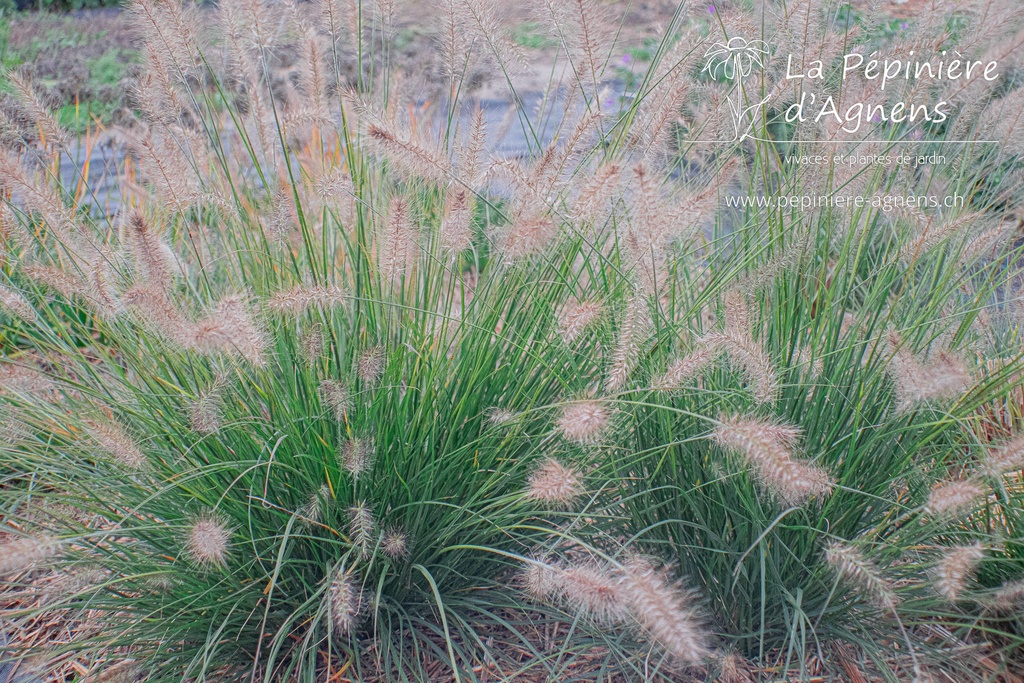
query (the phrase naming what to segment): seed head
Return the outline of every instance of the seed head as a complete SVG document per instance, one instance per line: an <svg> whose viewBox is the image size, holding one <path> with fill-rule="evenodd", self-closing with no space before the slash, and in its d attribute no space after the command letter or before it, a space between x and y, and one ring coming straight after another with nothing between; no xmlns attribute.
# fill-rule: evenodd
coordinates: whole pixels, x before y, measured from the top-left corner
<svg viewBox="0 0 1024 683"><path fill-rule="evenodd" d="M835 540L825 549L825 558L839 576L856 587L877 606L883 609L893 610L899 601L891 586L874 564L865 558L857 548Z"/></svg>
<svg viewBox="0 0 1024 683"><path fill-rule="evenodd" d="M48 535L40 535L36 536L27 536L6 541L0 545L0 576L6 576L31 569L57 554L59 550L59 542L54 538Z"/></svg>
<svg viewBox="0 0 1024 683"><path fill-rule="evenodd" d="M344 419L345 415L352 410L352 403L350 391L344 383L338 380L325 379L320 382L318 389L321 400L326 407L330 410L336 419L340 421Z"/></svg>
<svg viewBox="0 0 1024 683"><path fill-rule="evenodd" d="M372 140L383 155L405 171L436 181L444 180L451 172L451 163L438 149L431 149L407 137L401 135L383 122L377 122L368 126L367 131L368 137Z"/></svg>
<svg viewBox="0 0 1024 683"><path fill-rule="evenodd" d="M379 380L384 371L386 358L383 346L374 346L361 353L357 361L357 374L362 382L368 384L372 384Z"/></svg>
<svg viewBox="0 0 1024 683"><path fill-rule="evenodd" d="M987 449L981 464L982 470L989 476L996 478L1000 477L1007 473L1024 468L1024 435L1019 435L1004 444Z"/></svg>
<svg viewBox="0 0 1024 683"><path fill-rule="evenodd" d="M361 588L357 583L357 578L352 570L346 571L343 567L339 567L335 573L328 591L330 618L337 633L344 636L350 634L358 622L364 606L364 600Z"/></svg>
<svg viewBox="0 0 1024 683"><path fill-rule="evenodd" d="M376 540L376 524L371 507L360 501L349 509L350 530L353 544L364 559L372 553L374 544Z"/></svg>
<svg viewBox="0 0 1024 683"><path fill-rule="evenodd" d="M579 221L592 220L600 220L601 216L621 179L621 166L614 164L605 164L581 184L573 208L573 217Z"/></svg>
<svg viewBox="0 0 1024 683"><path fill-rule="evenodd" d="M562 571L560 565L550 564L545 559L534 559L527 562L521 574L521 580L523 589L530 598L538 602L548 602L556 595L559 575Z"/></svg>
<svg viewBox="0 0 1024 683"><path fill-rule="evenodd" d="M178 267L172 252L151 227L141 212L137 209L131 213L128 223L128 241L136 266L138 280L145 285L166 291L172 284L174 275Z"/></svg>
<svg viewBox="0 0 1024 683"><path fill-rule="evenodd" d="M564 408L557 422L557 430L564 438L573 443L583 445L594 444L599 442L610 422L611 414L608 408L602 402L594 400L589 400L571 404Z"/></svg>
<svg viewBox="0 0 1024 683"><path fill-rule="evenodd" d="M734 652L726 655L721 659L719 680L719 683L755 683L755 678L747 661L738 654Z"/></svg>
<svg viewBox="0 0 1024 683"><path fill-rule="evenodd" d="M620 622L625 618L627 608L624 599L622 587L615 572L592 562L578 562L568 564L556 574L556 591L563 601L578 614L599 624L610 624Z"/></svg>
<svg viewBox="0 0 1024 683"><path fill-rule="evenodd" d="M975 481L969 480L960 480L947 483L933 489L926 505L927 512L937 517L946 516L952 516L969 511L979 500L985 496L985 489Z"/></svg>
<svg viewBox="0 0 1024 683"><path fill-rule="evenodd" d="M523 214L514 220L501 237L500 244L500 250L507 259L514 260L522 259L541 254L548 248L558 235L558 225L549 217L541 213Z"/></svg>
<svg viewBox="0 0 1024 683"><path fill-rule="evenodd" d="M536 601L564 605L581 617L601 624L610 625L624 620L628 614L628 606L623 600L623 592L614 568L603 567L592 561L568 562L538 559L528 562L522 573L522 580L525 592Z"/></svg>
<svg viewBox="0 0 1024 683"><path fill-rule="evenodd" d="M325 348L326 342L321 324L318 323L313 325L300 335L300 352L303 358L307 363L312 364L320 358Z"/></svg>
<svg viewBox="0 0 1024 683"><path fill-rule="evenodd" d="M459 185L450 188L446 200L444 213L440 228L440 242L442 249L451 254L458 254L471 246L473 235L472 231L473 203L469 190Z"/></svg>
<svg viewBox="0 0 1024 683"><path fill-rule="evenodd" d="M102 422L86 421L89 436L97 446L111 456L120 464L132 470L138 470L145 464L145 457L131 438L118 423L110 422Z"/></svg>
<svg viewBox="0 0 1024 683"><path fill-rule="evenodd" d="M898 410L905 411L920 403L952 399L962 394L973 380L962 362L949 352L938 353L935 359L928 363L919 362L908 350L898 350L889 362L889 370L894 382ZM893 335L894 342L899 340Z"/></svg>
<svg viewBox="0 0 1024 683"><path fill-rule="evenodd" d="M554 458L549 457L530 475L525 498L553 506L564 507L571 505L573 501L584 493L583 486L578 473L573 469L562 464Z"/></svg>
<svg viewBox="0 0 1024 683"><path fill-rule="evenodd" d="M68 138L67 132L62 129L58 121L51 113L37 93L31 82L20 73L11 69L6 74L6 79L11 87L11 92L21 106L22 112L27 118L29 123L40 132L45 143L61 147L67 144Z"/></svg>
<svg viewBox="0 0 1024 683"><path fill-rule="evenodd" d="M1024 600L1024 580L1016 580L1004 584L989 598L989 603L992 608L1001 611L1018 609L1022 600Z"/></svg>
<svg viewBox="0 0 1024 683"><path fill-rule="evenodd" d="M26 323L33 324L37 321L37 316L34 308L21 294L10 288L0 285L0 309L4 310L10 315L14 317L19 318Z"/></svg>
<svg viewBox="0 0 1024 683"><path fill-rule="evenodd" d="M604 308L600 303L591 301L582 301L571 300L565 306L558 318L558 326L559 334L566 344L571 344L583 333L592 327L602 315Z"/></svg>
<svg viewBox="0 0 1024 683"><path fill-rule="evenodd" d="M70 300L76 297L81 297L92 303L88 283L74 274L67 272L57 266L37 265L26 265L22 267L22 272L35 283Z"/></svg>
<svg viewBox="0 0 1024 683"><path fill-rule="evenodd" d="M332 285L316 285L312 286L300 285L288 290L277 293L267 300L266 305L269 310L277 313L297 315L304 313L312 308L327 311L336 306L341 305L345 301L347 294L342 288Z"/></svg>
<svg viewBox="0 0 1024 683"><path fill-rule="evenodd" d="M381 539L381 549L384 554L393 560L399 560L404 559L409 556L408 537L404 531L396 527L392 527L384 532Z"/></svg>
<svg viewBox="0 0 1024 683"><path fill-rule="evenodd" d="M192 326L191 333L194 346L204 352L219 352L240 356L256 367L263 367L266 363L265 357L267 342L263 331L251 315L245 297L238 295L230 295L221 299L212 309L210 313Z"/></svg>
<svg viewBox="0 0 1024 683"><path fill-rule="evenodd" d="M778 383L776 374L770 359L759 344L750 337L741 337L736 334L710 334L704 337L703 342L710 348L719 348L725 351L731 363L745 375L752 388L753 397L758 404L773 403L778 393Z"/></svg>
<svg viewBox="0 0 1024 683"><path fill-rule="evenodd" d="M186 547L195 562L201 566L226 566L227 563L231 532L225 523L210 515L206 515L199 518L193 523L189 531Z"/></svg>
<svg viewBox="0 0 1024 683"><path fill-rule="evenodd" d="M397 284L408 274L419 253L418 234L410 216L408 203L404 199L394 198L389 205L386 223L382 228L376 241L376 256L377 266L382 277L388 283Z"/></svg>
<svg viewBox="0 0 1024 683"><path fill-rule="evenodd" d="M672 362L664 374L653 381L653 388L663 391L676 390L682 388L686 382L697 375L717 358L721 352L705 344L699 344L691 353Z"/></svg>
<svg viewBox="0 0 1024 683"><path fill-rule="evenodd" d="M974 572L977 566L981 561L984 554L980 544L965 546L959 546L943 550L943 558L935 570L934 583L936 591L950 602L955 602L965 587L968 579Z"/></svg>
<svg viewBox="0 0 1024 683"><path fill-rule="evenodd" d="M514 421L519 416L516 412L505 408L497 407L493 407L486 410L485 413L487 423L493 426L497 426L506 425Z"/></svg>
<svg viewBox="0 0 1024 683"><path fill-rule="evenodd" d="M312 493L307 501L297 512L298 516L309 523L317 524L321 523L327 502L333 497L330 488L326 483L316 491Z"/></svg>
<svg viewBox="0 0 1024 683"><path fill-rule="evenodd" d="M374 457L374 442L368 438L353 438L343 444L341 452L341 466L352 475L353 479L357 479L363 473L372 468Z"/></svg>
<svg viewBox="0 0 1024 683"><path fill-rule="evenodd" d="M701 628L696 610L690 606L691 597L688 592L673 584L664 570L657 570L647 559L637 558L623 566L620 583L621 590L634 618L654 640L679 662L686 665L697 665L710 654L705 631Z"/></svg>
<svg viewBox="0 0 1024 683"><path fill-rule="evenodd" d="M221 422L221 400L219 386L209 390L201 392L198 398L190 404L188 412L190 424L193 431L202 434L213 434L219 431Z"/></svg>
<svg viewBox="0 0 1024 683"><path fill-rule="evenodd" d="M734 417L723 419L712 435L712 439L723 448L740 454L754 470L762 485L773 492L785 503L791 505L801 504L812 498L822 498L831 492L833 483L825 471L812 465L793 459L791 451L798 433L795 428L770 421L763 421L753 418Z"/></svg>
<svg viewBox="0 0 1024 683"><path fill-rule="evenodd" d="M123 293L123 302L134 313L154 332L178 345L188 348L197 347L195 328L181 313L165 292L156 288L137 285ZM106 296L113 302L109 305L115 309L121 303L113 300L111 296ZM102 278L93 283L97 286L104 286ZM96 273L97 278L102 275L102 270Z"/></svg>
<svg viewBox="0 0 1024 683"><path fill-rule="evenodd" d="M56 573L53 581L47 585L43 593L43 603L53 603L73 599L77 596L95 589L109 579L109 574L101 568L96 566L87 566L83 568L67 570Z"/></svg>
<svg viewBox="0 0 1024 683"><path fill-rule="evenodd" d="M627 302L620 327L616 346L613 352L606 387L609 392L616 392L624 388L640 357L641 347L647 336L651 323L646 298L637 293Z"/></svg>
<svg viewBox="0 0 1024 683"><path fill-rule="evenodd" d="M11 392L21 394L39 394L49 392L54 388L54 384L41 368L33 363L23 365L10 362L0 363L0 394Z"/></svg>

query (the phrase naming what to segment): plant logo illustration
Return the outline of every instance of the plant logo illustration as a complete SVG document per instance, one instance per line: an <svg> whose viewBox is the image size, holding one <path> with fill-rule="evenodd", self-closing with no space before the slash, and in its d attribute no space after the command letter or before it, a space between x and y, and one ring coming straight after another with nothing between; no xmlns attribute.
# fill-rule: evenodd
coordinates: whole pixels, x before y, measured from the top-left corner
<svg viewBox="0 0 1024 683"><path fill-rule="evenodd" d="M705 65L702 71L712 76L720 72L726 80L735 80L739 87L732 93L727 96L736 135L731 141L741 141L751 136L750 132L762 106L767 102L769 96L753 104L746 104L743 81L751 76L755 70L764 68L770 57L770 47L762 40L748 40L742 37L736 36L725 42L715 42L705 53Z"/></svg>

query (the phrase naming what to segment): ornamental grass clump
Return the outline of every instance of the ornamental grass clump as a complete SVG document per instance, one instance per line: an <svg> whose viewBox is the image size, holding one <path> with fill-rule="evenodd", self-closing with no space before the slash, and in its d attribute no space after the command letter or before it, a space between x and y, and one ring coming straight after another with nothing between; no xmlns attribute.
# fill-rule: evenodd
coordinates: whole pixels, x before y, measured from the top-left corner
<svg viewBox="0 0 1024 683"><path fill-rule="evenodd" d="M99 677L127 670L142 681L501 680L618 676L626 680L683 679L756 670L802 679L843 668L824 653L854 651L898 679L938 669L954 680L971 680L979 651L1006 668L1023 642L1011 608L1022 595L1021 374L1019 271L1020 138L986 142L1014 130L989 112L1020 96L1017 80L971 82L969 101L933 82L891 81L883 98L945 97L965 104L945 121L865 120L855 134L831 116L785 120L802 93L786 75L786 52L840 64L839 44L866 53L924 44L981 53L1010 67L1022 30L1010 16L992 33L973 4L948 25L921 20L896 37L889 19L825 3L767 4L756 17L735 6L689 14L681 4L623 97L615 94L616 35L627 22L599 2L537 3L572 77L540 98L561 111L543 126L521 105L497 128L470 97L477 68L490 68L513 92L529 65L495 2L462 0L439 3L439 56L422 91L415 71L396 66L399 11L390 3L220 1L217 7L135 0L143 58L114 206L100 207L87 181L54 173L68 143L28 86L18 89L24 116L3 121L0 411L5 537L0 543L0 572L16 623L68 615L67 638L10 649L27 666ZM836 99L879 98L869 78L814 83ZM884 154L949 154L951 165L852 163ZM850 194L865 202L794 204L732 201ZM525 154L502 156L498 140L514 127L524 133ZM960 198L951 205L893 206L898 198L936 194ZM84 576L43 600L41 583Z"/></svg>

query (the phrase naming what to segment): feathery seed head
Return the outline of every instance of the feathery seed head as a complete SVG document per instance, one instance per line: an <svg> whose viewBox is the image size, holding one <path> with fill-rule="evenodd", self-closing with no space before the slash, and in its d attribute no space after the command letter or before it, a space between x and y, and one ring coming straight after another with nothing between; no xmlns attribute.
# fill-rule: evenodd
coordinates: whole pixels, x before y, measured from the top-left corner
<svg viewBox="0 0 1024 683"><path fill-rule="evenodd" d="M786 504L795 505L801 504L812 498L822 498L832 491L834 484L824 470L793 458L791 452L799 432L796 428L775 422L743 417L723 418L710 437L721 447L740 454L754 470L762 485L773 492Z"/></svg>
<svg viewBox="0 0 1024 683"><path fill-rule="evenodd" d="M220 352L239 356L256 367L263 367L266 363L266 353L267 341L263 331L251 314L245 297L240 295L230 295L221 299L212 309L210 313L192 326L191 331L193 346L204 352Z"/></svg>
<svg viewBox="0 0 1024 683"><path fill-rule="evenodd" d="M982 560L984 553L980 543L966 546L959 546L943 550L943 557L934 572L934 583L936 591L950 602L955 602L966 586L968 579Z"/></svg>
<svg viewBox="0 0 1024 683"><path fill-rule="evenodd" d="M30 82L16 71L7 70L5 75L13 94L21 106L22 111L32 125L38 129L46 143L62 147L68 143L68 135L38 95Z"/></svg>
<svg viewBox="0 0 1024 683"><path fill-rule="evenodd" d="M2 309L12 316L20 319L28 324L34 324L37 320L37 315L34 308L21 294L10 288L0 285L0 309Z"/></svg>
<svg viewBox="0 0 1024 683"><path fill-rule="evenodd" d="M481 54L481 58L495 61L502 72L513 73L521 73L529 67L518 45L502 30L495 13L495 4L484 0L463 0L451 3L451 16L460 34L468 34L469 41L475 41L487 46L487 50ZM449 59L468 58L467 54L447 48Z"/></svg>
<svg viewBox="0 0 1024 683"><path fill-rule="evenodd" d="M473 202L470 191L460 185L449 189L446 199L443 217L440 228L440 242L442 249L451 254L458 254L471 246L473 235L472 229L473 209Z"/></svg>
<svg viewBox="0 0 1024 683"><path fill-rule="evenodd" d="M701 626L697 611L690 605L691 597L689 593L673 583L665 570L657 570L648 559L634 558L623 567L619 584L634 617L647 633L677 661L686 665L700 664L710 653L706 634Z"/></svg>
<svg viewBox="0 0 1024 683"><path fill-rule="evenodd" d="M364 351L359 355L356 365L357 374L361 381L368 384L372 384L379 380L385 369L386 358L384 347L380 346L374 346Z"/></svg>
<svg viewBox="0 0 1024 683"><path fill-rule="evenodd" d="M646 297L636 292L626 303L619 329L616 346L612 354L606 389L610 392L617 392L625 387L640 357L642 344L646 339L652 322L650 318Z"/></svg>
<svg viewBox="0 0 1024 683"><path fill-rule="evenodd" d="M18 156L0 148L0 180L7 190L15 194L26 209L40 214L50 230L54 231L59 239L64 243L75 244L81 229L73 212L66 207L60 195L36 173L29 172L23 166Z"/></svg>
<svg viewBox="0 0 1024 683"><path fill-rule="evenodd" d="M485 411L486 419L487 423L494 426L506 425L514 421L518 416L517 412L501 407L492 407Z"/></svg>
<svg viewBox="0 0 1024 683"><path fill-rule="evenodd" d="M527 562L521 573L520 578L523 590L532 600L539 602L548 602L557 596L558 581L562 570L561 565L549 563L545 558L533 558Z"/></svg>
<svg viewBox="0 0 1024 683"><path fill-rule="evenodd" d="M750 384L754 400L759 404L770 404L775 401L779 388L776 374L770 359L761 346L750 337L742 337L730 334L717 334L713 333L705 336L701 341L709 347L722 349L728 356L730 363L742 371Z"/></svg>
<svg viewBox="0 0 1024 683"><path fill-rule="evenodd" d="M722 657L720 665L720 673L718 679L719 683L755 683L756 680L747 661L738 654L733 652Z"/></svg>
<svg viewBox="0 0 1024 683"><path fill-rule="evenodd" d="M0 545L0 576L6 576L31 569L57 554L59 550L59 544L58 540L48 535L40 535L36 536L27 536L6 541Z"/></svg>
<svg viewBox="0 0 1024 683"><path fill-rule="evenodd" d="M419 253L419 237L410 215L408 202L401 198L394 197L389 204L386 222L376 238L376 263L381 276L387 283L396 284L408 274Z"/></svg>
<svg viewBox="0 0 1024 683"><path fill-rule="evenodd" d="M128 241L137 269L137 279L146 286L157 288L165 291L171 286L175 272L179 270L173 254L167 246L151 228L141 211L135 210L130 213L128 224Z"/></svg>
<svg viewBox="0 0 1024 683"><path fill-rule="evenodd" d="M600 624L611 624L620 622L626 617L627 611L621 584L614 570L600 566L593 562L568 563L555 577L556 591L564 602L578 614Z"/></svg>
<svg viewBox="0 0 1024 683"><path fill-rule="evenodd" d="M349 509L349 519L352 542L364 559L372 553L374 544L376 540L376 523L371 508L363 502L359 502Z"/></svg>
<svg viewBox="0 0 1024 683"><path fill-rule="evenodd" d="M825 559L838 575L856 587L879 608L890 610L894 609L898 601L890 583L882 575L878 568L860 553L857 548L835 540L827 546L825 552Z"/></svg>
<svg viewBox="0 0 1024 683"><path fill-rule="evenodd" d="M123 293L123 303L145 323L149 329L164 338L186 348L196 347L195 331L166 293L158 288L136 285Z"/></svg>
<svg viewBox="0 0 1024 683"><path fill-rule="evenodd" d="M326 483L316 491L312 493L306 503L301 506L296 514L305 521L315 524L321 523L327 503L332 497L331 489Z"/></svg>
<svg viewBox="0 0 1024 683"><path fill-rule="evenodd" d="M312 4L315 24L323 33L330 37L332 43L336 43L346 36L353 43L357 42L360 32L358 7L353 0L316 0Z"/></svg>
<svg viewBox="0 0 1024 683"><path fill-rule="evenodd" d="M226 566L230 544L231 531L225 523L212 515L204 515L195 520L189 529L186 548L193 559L197 564L204 567L215 566Z"/></svg>
<svg viewBox="0 0 1024 683"><path fill-rule="evenodd" d="M26 265L21 268L23 273L37 284L70 300L80 296L88 302L93 303L88 283L81 278L56 266L36 265Z"/></svg>
<svg viewBox="0 0 1024 683"><path fill-rule="evenodd" d="M545 2L551 20L564 35L565 48L571 56L581 87L596 89L606 67L605 47L613 42L615 33L615 20L607 5L591 0L569 0L565 2Z"/></svg>
<svg viewBox="0 0 1024 683"><path fill-rule="evenodd" d="M396 527L388 528L382 535L381 542L381 549L384 554L393 560L399 560L407 558L409 554L408 541L407 534L402 530Z"/></svg>
<svg viewBox="0 0 1024 683"><path fill-rule="evenodd" d="M969 479L950 482L944 484L932 490L925 508L928 513L937 517L952 516L962 513L969 512L974 505L985 496L985 489L978 483Z"/></svg>
<svg viewBox="0 0 1024 683"><path fill-rule="evenodd" d="M628 605L624 602L621 587L614 568L601 566L592 561L565 562L560 560L533 559L528 561L521 575L524 590L531 599L541 602L564 605L578 615L597 623L609 625L624 620L628 613Z"/></svg>
<svg viewBox="0 0 1024 683"><path fill-rule="evenodd" d="M570 404L564 408L557 422L557 431L567 440L578 445L588 445L598 443L604 434L611 420L611 411L599 400L589 400Z"/></svg>
<svg viewBox="0 0 1024 683"><path fill-rule="evenodd" d="M54 389L54 384L44 371L33 363L24 365L11 362L0 363L0 394L5 394L9 392L17 394L41 394L49 392Z"/></svg>
<svg viewBox="0 0 1024 683"><path fill-rule="evenodd" d="M266 303L267 308L276 313L299 315L313 308L326 311L345 302L347 294L342 288L334 285L315 285L311 286L299 285L291 289L279 292L268 299Z"/></svg>
<svg viewBox="0 0 1024 683"><path fill-rule="evenodd" d="M892 356L889 365L889 371L893 379L897 401L897 410L905 411L920 403L952 399L962 394L972 381L971 376L966 367L961 361L949 352L939 352L931 362L925 363L919 362L910 351L901 349ZM898 343L898 337L891 342Z"/></svg>
<svg viewBox="0 0 1024 683"><path fill-rule="evenodd" d="M723 303L725 322L725 335L738 339L752 339L752 326L750 318L750 308L746 297L742 292L732 291L725 295Z"/></svg>
<svg viewBox="0 0 1024 683"><path fill-rule="evenodd" d="M358 577L353 570L346 571L344 567L339 567L335 572L328 593L328 597L331 622L336 632L340 635L349 635L357 624L364 608L364 598L362 590L357 581Z"/></svg>
<svg viewBox="0 0 1024 683"><path fill-rule="evenodd" d="M84 593L90 592L110 578L108 572L97 566L87 566L80 569L65 570L56 573L55 580L47 585L43 593L43 603L52 603L72 599Z"/></svg>
<svg viewBox="0 0 1024 683"><path fill-rule="evenodd" d="M318 391L321 401L331 412L335 418L340 421L344 419L347 413L352 410L352 401L351 394L347 386L339 380L326 379L319 382Z"/></svg>
<svg viewBox="0 0 1024 683"><path fill-rule="evenodd" d="M451 174L451 163L440 150L430 148L408 137L401 135L385 123L378 121L367 126L367 135L374 143L383 156L405 171L437 182L442 181Z"/></svg>
<svg viewBox="0 0 1024 683"><path fill-rule="evenodd" d="M1006 611L1019 609L1021 602L1024 601L1024 580L1017 580L1004 583L987 601L990 608L1001 612Z"/></svg>
<svg viewBox="0 0 1024 683"><path fill-rule="evenodd" d="M987 449L981 463L981 468L986 475L995 478L1001 477L1005 474L1024 468L1024 435L1019 435L1002 444Z"/></svg>
<svg viewBox="0 0 1024 683"><path fill-rule="evenodd" d="M660 391L667 391L681 389L687 381L699 374L702 370L712 364L722 352L706 344L701 343L689 354L672 362L663 374L654 380L653 388Z"/></svg>
<svg viewBox="0 0 1024 683"><path fill-rule="evenodd" d="M357 479L362 473L369 471L372 467L375 453L373 440L368 438L354 438L343 443L341 451L341 466L352 475L353 479Z"/></svg>
<svg viewBox="0 0 1024 683"><path fill-rule="evenodd" d="M516 260L538 255L544 252L558 235L558 225L547 215L537 212L530 212L519 216L506 228L500 238L499 249L506 259Z"/></svg>
<svg viewBox="0 0 1024 683"><path fill-rule="evenodd" d="M188 411L190 425L193 431L202 434L213 434L219 431L221 422L221 399L219 387L214 388L201 392L198 398L190 404Z"/></svg>
<svg viewBox="0 0 1024 683"><path fill-rule="evenodd" d="M581 185L573 206L573 217L578 220L600 220L600 211L608 205L610 198L614 197L614 192L621 179L621 166L614 164L605 164Z"/></svg>
<svg viewBox="0 0 1024 683"><path fill-rule="evenodd" d="M316 323L304 331L300 336L300 352L303 358L307 363L312 364L321 357L325 348L326 342L321 324Z"/></svg>
<svg viewBox="0 0 1024 683"><path fill-rule="evenodd" d="M113 422L104 422L86 421L86 426L92 441L100 448L122 465L132 470L139 470L145 464L145 457L133 440L120 425Z"/></svg>
<svg viewBox="0 0 1024 683"><path fill-rule="evenodd" d="M592 327L603 313L604 308L599 302L570 300L563 309L558 318L558 332L566 344L571 344L583 333Z"/></svg>
<svg viewBox="0 0 1024 683"><path fill-rule="evenodd" d="M526 498L546 504L563 507L571 505L575 500L585 492L579 475L573 468L567 467L554 458L549 457L529 476Z"/></svg>

